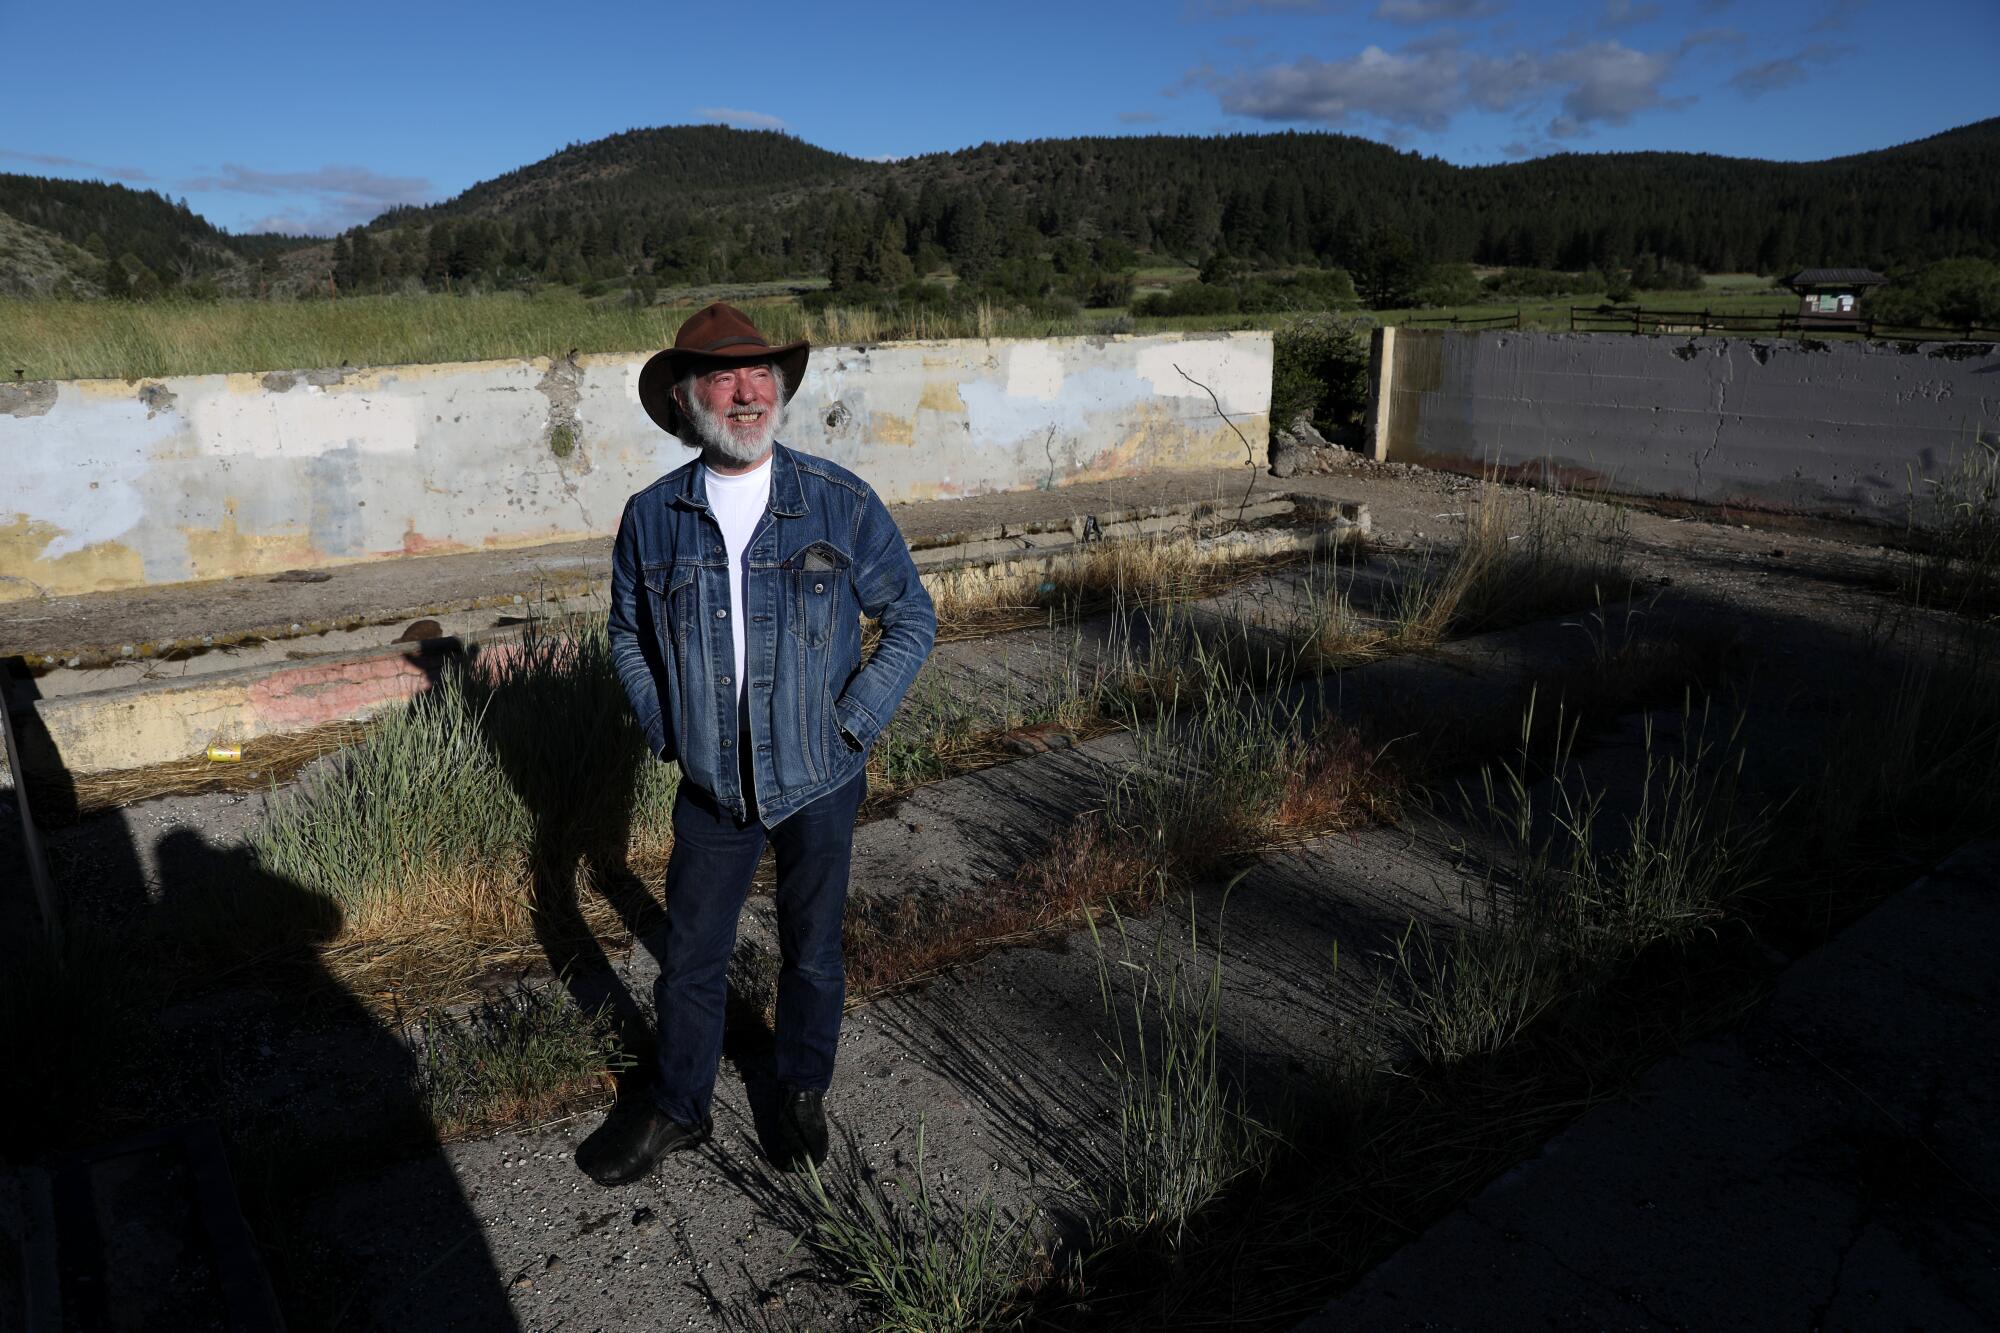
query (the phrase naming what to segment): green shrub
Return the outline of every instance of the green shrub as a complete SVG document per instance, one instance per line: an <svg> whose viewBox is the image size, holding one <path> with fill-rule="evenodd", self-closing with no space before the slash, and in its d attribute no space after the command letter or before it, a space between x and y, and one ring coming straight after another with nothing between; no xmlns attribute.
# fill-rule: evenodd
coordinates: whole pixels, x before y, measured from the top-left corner
<svg viewBox="0 0 2000 1333"><path fill-rule="evenodd" d="M1173 317L1237 313L1239 304L1237 292L1229 285L1215 285L1200 281L1180 283L1164 292L1152 293L1140 299L1133 312L1142 316Z"/></svg>
<svg viewBox="0 0 2000 1333"><path fill-rule="evenodd" d="M1480 300L1480 286L1469 265L1461 263L1431 264L1413 293L1413 304L1437 307L1472 304Z"/></svg>
<svg viewBox="0 0 2000 1333"><path fill-rule="evenodd" d="M1360 419L1366 410L1368 393L1369 333L1373 321L1324 313L1303 316L1275 329L1271 417L1274 425L1287 425L1303 411L1322 429L1333 429Z"/></svg>
<svg viewBox="0 0 2000 1333"><path fill-rule="evenodd" d="M1542 298L1566 295L1592 295L1606 292L1607 286L1605 274L1597 272L1574 273L1527 267L1515 267L1487 277L1481 285L1488 294L1508 298Z"/></svg>
<svg viewBox="0 0 2000 1333"><path fill-rule="evenodd" d="M2000 328L2000 264L1985 259L1960 258L1939 261L1901 278L1868 299L1869 311L1879 321L1917 326Z"/></svg>

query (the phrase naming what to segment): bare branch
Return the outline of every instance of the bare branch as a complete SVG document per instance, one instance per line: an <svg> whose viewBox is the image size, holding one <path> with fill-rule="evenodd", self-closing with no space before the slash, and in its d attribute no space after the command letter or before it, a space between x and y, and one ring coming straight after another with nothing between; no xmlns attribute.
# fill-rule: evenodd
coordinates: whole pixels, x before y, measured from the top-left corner
<svg viewBox="0 0 2000 1333"><path fill-rule="evenodd" d="M1210 396L1218 415L1230 428L1244 445L1246 450L1246 466L1256 467L1254 448L1241 430L1237 427L1222 408L1219 399L1212 388L1188 375L1176 362L1173 367L1184 379L1202 389Z"/></svg>

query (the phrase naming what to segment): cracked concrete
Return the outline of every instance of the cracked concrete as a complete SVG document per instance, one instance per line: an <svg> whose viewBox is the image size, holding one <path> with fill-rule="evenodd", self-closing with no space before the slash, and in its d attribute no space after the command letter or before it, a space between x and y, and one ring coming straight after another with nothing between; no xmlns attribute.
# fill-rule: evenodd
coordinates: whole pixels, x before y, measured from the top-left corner
<svg viewBox="0 0 2000 1333"><path fill-rule="evenodd" d="M1871 1329L1982 1330L2000 1325L2000 1157L1989 1129L2000 1098L2000 1064L1991 1039L2000 983L1989 962L2000 946L2000 842L1971 846L1784 975L1771 999L1737 1031L1707 1039L1658 1065L1627 1100L1596 1109L1382 1265L1298 1332L1343 1329Z"/></svg>
<svg viewBox="0 0 2000 1333"><path fill-rule="evenodd" d="M722 1084L719 1144L610 1197L579 1179L568 1158L592 1117L496 1134L398 1163L352 1162L333 1149L341 1178L301 1192L299 1228L270 1243L337 1287L330 1307L381 1327L837 1328L857 1317L846 1294L820 1284L764 1174L751 1087L761 1057L738 1046ZM1090 1170L1092 1149L1102 1150L1105 1084L1090 952L1073 934L1058 949L1013 948L943 979L856 1010L844 1038L833 1109L865 1162L891 1175L908 1172L915 1125L955 1202L976 1199L990 1180L1007 1202ZM1903 1133L1837 1114L1801 1150L1757 1156L1713 1203L1743 1219L1723 1242L1751 1245L1779 1224L1835 1224L1800 1281L1779 1273L1779 1318L1728 1283L1762 1284L1762 1271L1693 1276L1675 1266L1676 1252L1661 1248L1655 1285L1623 1280L1618 1261L1646 1264L1652 1238L1579 1250L1486 1206L1467 1214L1472 1256L1421 1294L1451 1301L1489 1269L1541 1264L1572 1301L1556 1327L1667 1327L1689 1287L1749 1313L1695 1326L1795 1326L1823 1301L1832 1326L1871 1327L1891 1271L1935 1282L1945 1261L1964 1294L1954 1299L1980 1311L1985 1259L1948 1229L1934 1239L1923 1212L1965 1213L1962 1195L1948 1188L1882 1199L1880 1217L1857 1237L1853 1193L1810 1192L1814 1173L1868 1165L1869 1178L1900 1179ZM1322 840L1263 856L1229 899L1228 1037L1249 1055L1258 1086L1315 1087L1313 1063L1351 1049L1364 1035L1384 942L1424 905L1455 905L1462 891L1435 847L1396 829ZM1865 551L1787 530L1774 552L1770 532L1633 516L1647 573L1756 631L1757 679L1779 692L1852 690L1852 641L1878 603L1838 576L1880 565ZM977 890L980 871L999 869L1116 767L1123 737L924 788L857 838L856 890L942 897ZM1953 1090L1964 1065L1951 1052L1990 1046L1991 983L1976 969L1929 967L1889 943L1862 993L1937 983L1939 1004L1966 1010L1908 1085L1851 1062L1841 1010L1809 1044L1974 1180L1993 1178L1978 1108ZM201 796L150 803L61 832L52 842L65 882L102 888L117 867L85 862L156 843L145 900L210 880L230 867L255 800ZM275 1024L261 1045L243 1034L253 1021L209 1024L187 1065L206 1078L256 1075L259 1097L235 1122L254 1130L312 1098L316 1117L344 1114L360 1134L371 1105L394 1104L399 1047L373 1083L327 1075L294 1028L303 1025L271 996L249 997L255 1024ZM1341 706L1456 716L1503 686L1495 674L1535 679L1588 652L1592 641L1578 618L1348 673ZM1322 480L1329 494L1371 502L1383 545L1437 531L1463 481L1363 471ZM1614 1236L1612 1222L1653 1209L1614 1195L1617 1162L1577 1168L1578 1189L1559 1193L1532 1221ZM1664 1163L1684 1175L1757 1126L1743 1098L1689 1107L1676 1123L1709 1155ZM924 510L925 522L905 523L913 540L1003 515L1003 503L1061 514L1074 495L996 498ZM1798 1081L1807 1060L1777 1043L1700 1056L1694 1068ZM1495 1188L1518 1196L1576 1153L1559 1147ZM1975 959L1992 943L1954 918L1943 924ZM1490 1285L1476 1327L1491 1328L1511 1295ZM634 948L620 970L642 994L649 960ZM1450 1326L1451 1306L1386 1312ZM1759 760L1784 748L1772 740L1781 711L1751 748ZM1204 932L1214 924L1219 892L1197 897ZM1138 924L1140 945L1186 915ZM1864 1066L1894 1037L1854 1045Z"/></svg>

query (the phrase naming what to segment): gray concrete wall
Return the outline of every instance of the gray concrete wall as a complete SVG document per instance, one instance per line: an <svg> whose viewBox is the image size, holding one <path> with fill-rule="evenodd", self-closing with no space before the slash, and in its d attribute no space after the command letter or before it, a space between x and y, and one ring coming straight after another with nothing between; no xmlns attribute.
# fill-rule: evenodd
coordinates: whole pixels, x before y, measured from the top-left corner
<svg viewBox="0 0 2000 1333"><path fill-rule="evenodd" d="M167 379L0 383L0 600L274 572L409 555L527 545L610 533L630 493L693 455L646 419L635 394L646 353ZM1246 447L1261 463L1267 445L1272 356L1269 332L1042 340L978 340L816 348L780 438L859 471L891 502L1055 486L1160 467L1209 467L1245 461Z"/></svg>
<svg viewBox="0 0 2000 1333"><path fill-rule="evenodd" d="M1544 470L1625 493L1893 520L1904 517L1912 487L1945 472L1984 443L2000 445L2000 351L1990 344L1889 344L1516 332L1454 332L1400 329L1378 333L1374 443L1377 458L1477 470Z"/></svg>

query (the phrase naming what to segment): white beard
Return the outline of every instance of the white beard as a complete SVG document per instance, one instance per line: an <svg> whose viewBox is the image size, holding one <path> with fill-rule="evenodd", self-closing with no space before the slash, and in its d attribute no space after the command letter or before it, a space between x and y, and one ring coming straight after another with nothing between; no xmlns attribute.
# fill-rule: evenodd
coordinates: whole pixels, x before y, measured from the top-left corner
<svg viewBox="0 0 2000 1333"><path fill-rule="evenodd" d="M756 463L770 450L784 417L785 407L782 390L771 408L767 411L756 435L746 440L737 436L695 396L691 395L684 414L694 430L695 441L705 454L717 456L728 465L744 466Z"/></svg>

